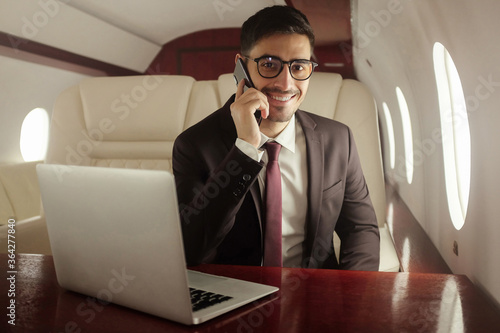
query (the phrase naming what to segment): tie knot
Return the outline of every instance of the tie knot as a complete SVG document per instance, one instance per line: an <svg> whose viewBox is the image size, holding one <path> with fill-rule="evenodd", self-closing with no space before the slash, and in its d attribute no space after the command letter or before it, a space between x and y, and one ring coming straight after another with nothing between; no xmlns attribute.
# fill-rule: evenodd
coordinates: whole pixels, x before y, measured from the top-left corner
<svg viewBox="0 0 500 333"><path fill-rule="evenodd" d="M278 160L278 156L282 146L279 143L275 142L266 142L264 146L267 151L269 161L276 161Z"/></svg>

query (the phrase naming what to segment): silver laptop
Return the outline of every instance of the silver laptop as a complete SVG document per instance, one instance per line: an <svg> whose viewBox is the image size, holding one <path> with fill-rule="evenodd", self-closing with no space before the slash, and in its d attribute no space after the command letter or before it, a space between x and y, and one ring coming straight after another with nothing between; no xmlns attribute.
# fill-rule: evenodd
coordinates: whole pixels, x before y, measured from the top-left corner
<svg viewBox="0 0 500 333"><path fill-rule="evenodd" d="M138 170L40 164L37 171L58 282L64 288L161 317L185 324L198 324L277 291L275 287L187 270L185 260L174 178L171 173L164 171Z"/></svg>

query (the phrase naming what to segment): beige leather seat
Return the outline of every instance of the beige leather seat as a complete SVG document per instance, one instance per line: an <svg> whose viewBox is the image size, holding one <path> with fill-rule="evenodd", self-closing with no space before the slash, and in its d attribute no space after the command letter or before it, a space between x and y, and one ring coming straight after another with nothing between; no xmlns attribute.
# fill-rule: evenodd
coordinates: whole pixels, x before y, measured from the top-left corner
<svg viewBox="0 0 500 333"><path fill-rule="evenodd" d="M43 219L41 219L41 205L39 188L35 168L40 161L0 165L0 225L0 244L0 253L5 253L9 250L14 250L14 244L16 253L50 253L50 249L47 232ZM8 243L8 236L10 227L16 232ZM11 227L8 225L10 220ZM10 243L11 247L7 247Z"/></svg>
<svg viewBox="0 0 500 333"><path fill-rule="evenodd" d="M37 177L36 176L35 167L40 161L32 162L0 165L0 224L5 224L11 218L17 222L35 216L40 215L40 197Z"/></svg>
<svg viewBox="0 0 500 333"><path fill-rule="evenodd" d="M171 170L172 149L175 138L185 129L199 121L224 104L236 89L232 74L226 74L213 81L197 81L187 76L145 76L93 78L87 79L63 92L56 101L52 116L49 147L45 163ZM379 138L377 112L374 100L369 91L361 83L351 80L343 80L339 74L315 73L311 78L309 92L301 108L340 121L352 128L379 223L381 234L381 271L398 271L399 263L385 220L385 191ZM44 221L36 221L42 229Z"/></svg>

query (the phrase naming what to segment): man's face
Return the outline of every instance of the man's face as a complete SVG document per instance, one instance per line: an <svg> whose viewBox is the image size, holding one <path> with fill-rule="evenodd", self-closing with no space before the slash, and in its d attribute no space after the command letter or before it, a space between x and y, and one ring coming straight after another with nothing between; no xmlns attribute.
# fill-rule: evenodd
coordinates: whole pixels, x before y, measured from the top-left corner
<svg viewBox="0 0 500 333"><path fill-rule="evenodd" d="M284 64L282 72L276 78L263 78L258 72L257 63L250 60L247 64L248 71L255 87L267 96L269 104L269 115L268 120L278 122L288 122L305 98L309 83L309 80L299 81L291 77L288 64ZM269 37L263 38L256 43L248 56L253 59L266 55L277 57L284 61L289 61L299 59L310 59L311 55L311 47L307 36L298 34L277 34Z"/></svg>

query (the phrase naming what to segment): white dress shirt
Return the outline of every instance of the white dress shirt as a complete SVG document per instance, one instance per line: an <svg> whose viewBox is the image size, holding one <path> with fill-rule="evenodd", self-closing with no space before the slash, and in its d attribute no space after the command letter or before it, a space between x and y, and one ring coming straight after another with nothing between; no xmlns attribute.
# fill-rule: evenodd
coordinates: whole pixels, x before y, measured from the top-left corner
<svg viewBox="0 0 500 333"><path fill-rule="evenodd" d="M236 139L236 146L247 155L257 161L262 160L267 166L267 152L261 147L268 141L274 141L282 145L278 160L281 173L282 189L282 244L283 266L288 267L300 267L302 263L303 243L305 239L305 223L307 208L307 164L305 136L300 125L296 119L294 114L290 121L283 131L275 138L269 138L261 133L261 141L258 150L252 145L240 139ZM265 166L258 175L258 180L262 198L264 194L266 171Z"/></svg>

